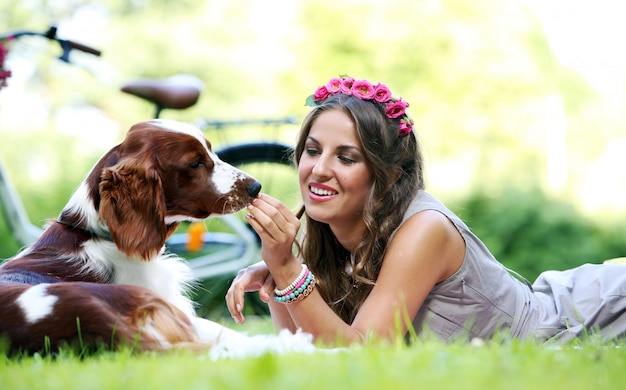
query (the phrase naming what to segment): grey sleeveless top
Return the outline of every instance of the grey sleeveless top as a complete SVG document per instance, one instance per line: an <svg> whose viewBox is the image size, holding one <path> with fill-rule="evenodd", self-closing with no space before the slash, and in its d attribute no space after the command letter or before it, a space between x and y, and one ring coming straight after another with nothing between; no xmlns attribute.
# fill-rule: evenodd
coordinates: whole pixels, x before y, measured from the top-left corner
<svg viewBox="0 0 626 390"><path fill-rule="evenodd" d="M522 338L533 335L538 315L538 304L529 285L512 276L511 272L498 262L485 246L457 216L431 195L420 190L404 215L403 223L418 212L425 210L435 210L446 216L456 227L465 241L466 247L465 258L460 268L450 277L434 286L428 295L413 321L413 326L416 333L421 336L433 334L446 342L460 337L470 339L477 337L489 338L501 330L506 330L510 336Z"/></svg>
<svg viewBox="0 0 626 390"><path fill-rule="evenodd" d="M434 286L412 322L415 331L419 336L433 335L446 342L459 338L490 338L499 331L511 337L566 341L590 334L598 334L605 340L626 336L626 264L586 264L567 270L550 270L542 272L532 284L498 262L486 247L459 218L434 197L420 190L404 215L403 223L418 212L425 210L435 210L446 216L455 226L465 241L466 249L464 260L460 268L450 277Z"/></svg>

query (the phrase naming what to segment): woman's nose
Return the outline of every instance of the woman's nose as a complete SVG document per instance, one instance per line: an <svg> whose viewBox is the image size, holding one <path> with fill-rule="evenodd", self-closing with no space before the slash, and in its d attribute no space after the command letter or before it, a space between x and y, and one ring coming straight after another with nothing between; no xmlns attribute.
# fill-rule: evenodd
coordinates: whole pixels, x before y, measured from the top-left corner
<svg viewBox="0 0 626 390"><path fill-rule="evenodd" d="M325 177L329 175L330 170L330 166L328 160L325 156L324 157L323 155L318 158L313 167L312 172L315 176L321 177Z"/></svg>

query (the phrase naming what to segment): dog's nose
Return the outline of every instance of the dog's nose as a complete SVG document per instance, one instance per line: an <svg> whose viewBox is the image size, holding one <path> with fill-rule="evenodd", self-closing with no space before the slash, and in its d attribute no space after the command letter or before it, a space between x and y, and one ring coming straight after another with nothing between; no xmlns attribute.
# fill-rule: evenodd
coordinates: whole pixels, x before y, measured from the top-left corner
<svg viewBox="0 0 626 390"><path fill-rule="evenodd" d="M257 181L253 181L248 185L247 190L246 188L248 194L253 197L256 196L257 196L261 189L262 185Z"/></svg>

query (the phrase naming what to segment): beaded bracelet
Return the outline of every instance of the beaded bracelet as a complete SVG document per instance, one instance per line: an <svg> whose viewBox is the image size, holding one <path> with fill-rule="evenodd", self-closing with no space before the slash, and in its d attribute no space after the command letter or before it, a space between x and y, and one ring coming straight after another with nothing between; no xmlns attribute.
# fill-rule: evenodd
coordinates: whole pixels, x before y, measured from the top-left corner
<svg viewBox="0 0 626 390"><path fill-rule="evenodd" d="M308 274L301 286L297 288L285 295L280 296L275 294L274 299L276 302L290 304L295 302L300 301L307 297L313 290L315 286L316 282L314 275L309 271Z"/></svg>
<svg viewBox="0 0 626 390"><path fill-rule="evenodd" d="M275 295L279 296L283 296L284 295L288 292L294 289L296 285L305 279L305 274L307 273L308 269L306 265L307 264L302 264L302 269L300 273L296 279L288 286L285 288L281 290L275 289L274 291Z"/></svg>
<svg viewBox="0 0 626 390"><path fill-rule="evenodd" d="M305 289L298 295L292 299L285 302L287 304L289 304L300 301L307 297L313 290L315 286L316 282L315 278L313 278L306 289Z"/></svg>
<svg viewBox="0 0 626 390"><path fill-rule="evenodd" d="M294 286L292 290L290 290L283 294L279 295L280 296L286 296L290 295L294 293L304 285L305 285L304 288L306 288L305 282L306 284L310 283L310 278L313 276L311 272L307 270L303 279L302 279Z"/></svg>
<svg viewBox="0 0 626 390"><path fill-rule="evenodd" d="M307 271L305 278L292 289L288 291L283 294L276 294L276 291L274 295L275 300L282 302L292 299L303 292L308 286L313 278L313 274L309 271Z"/></svg>

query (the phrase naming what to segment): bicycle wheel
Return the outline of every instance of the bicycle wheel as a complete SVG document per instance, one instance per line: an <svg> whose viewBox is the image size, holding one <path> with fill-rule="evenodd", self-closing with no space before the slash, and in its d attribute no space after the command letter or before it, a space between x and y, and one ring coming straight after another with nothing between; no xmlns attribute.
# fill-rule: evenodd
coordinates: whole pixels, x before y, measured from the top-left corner
<svg viewBox="0 0 626 390"><path fill-rule="evenodd" d="M224 296L233 278L239 270L260 260L260 240L245 219L246 210L216 218L210 218L202 222L206 230L202 236L203 247L195 253L188 251L186 244L188 239L186 232L187 227L182 227L168 242L169 250L187 259L194 272L194 276L202 282L192 299L198 303L209 316L226 316L228 313L225 305ZM262 192L278 198L295 211L301 205L296 170L291 161L292 147L278 143L259 142L235 145L217 150L216 154L224 161L235 166L256 178L262 185ZM248 315L261 315L268 314L267 305L260 301L257 294L246 294L246 306L245 310Z"/></svg>
<svg viewBox="0 0 626 390"><path fill-rule="evenodd" d="M292 147L284 144L276 143L259 142L253 143L237 145L226 147L217 151L218 156L224 161L236 166L241 164L260 163L279 164L291 166L291 155L293 151Z"/></svg>

